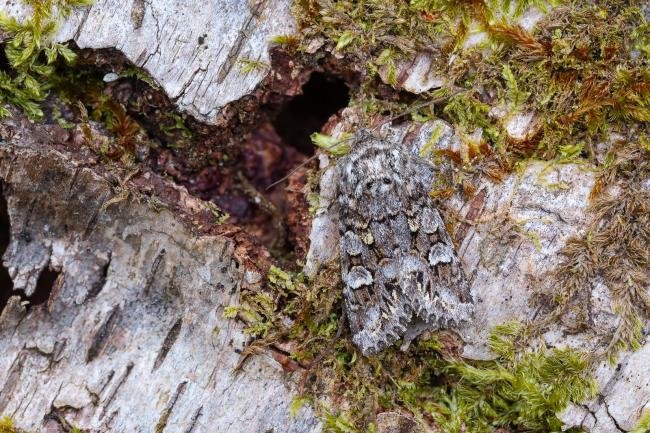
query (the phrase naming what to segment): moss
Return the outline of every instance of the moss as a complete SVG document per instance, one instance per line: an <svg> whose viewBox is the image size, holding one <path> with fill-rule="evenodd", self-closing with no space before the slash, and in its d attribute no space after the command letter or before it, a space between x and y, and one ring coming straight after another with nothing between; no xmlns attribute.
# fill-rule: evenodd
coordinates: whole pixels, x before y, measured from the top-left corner
<svg viewBox="0 0 650 433"><path fill-rule="evenodd" d="M5 44L5 54L11 69L10 72L0 71L0 117L10 114L2 105L6 103L20 106L31 119L39 119L43 117L43 112L38 104L45 99L52 85L51 80L55 73L55 64L61 60L70 64L76 60L76 54L65 45L54 42L53 38L60 19L70 14L72 8L89 5L90 0L25 0L25 4L32 7L32 16L22 23L0 11L0 29L12 36Z"/></svg>
<svg viewBox="0 0 650 433"><path fill-rule="evenodd" d="M344 134L340 137L336 138L320 133L313 133L310 138L314 145L322 149L335 156L341 156L347 154L350 149L350 141L352 136L348 134Z"/></svg>
<svg viewBox="0 0 650 433"><path fill-rule="evenodd" d="M255 60L251 59L242 58L238 60L241 74L247 74L254 71L263 71L269 68L271 66L265 62L259 60Z"/></svg>
<svg viewBox="0 0 650 433"><path fill-rule="evenodd" d="M635 426L629 433L645 433L650 432L650 410L646 410L642 413L641 417Z"/></svg>
<svg viewBox="0 0 650 433"><path fill-rule="evenodd" d="M561 316L572 317L569 322L574 329L588 329L589 314L587 301L592 284L599 278L609 289L613 297L614 311L621 317L617 328L607 343L607 351L603 354L613 358L619 350L635 349L640 346L642 335L642 315L650 316L650 298L646 289L650 283L650 277L647 272L650 261L650 255L646 247L650 242L650 195L643 186L650 176L650 151L640 143L623 141L616 144L605 159L607 161L601 169L594 186L590 210L593 217L584 234L570 239L562 251L563 260L556 270L556 291L554 295L555 309L549 320L554 320Z"/></svg>
<svg viewBox="0 0 650 433"><path fill-rule="evenodd" d="M537 158L551 160L564 157L562 149L567 145L582 144L585 149L612 132L629 130L631 124L647 122L650 117L649 97L650 77L647 71L649 27L635 1L567 2L556 8L558 2L533 1L433 0L413 0L409 3L380 0L353 2L342 0L300 0L295 2L295 14L300 25L303 48L315 39L324 39L326 49L337 52L361 70L365 79L357 98L360 105L371 111L400 110L405 106L382 99L375 84L378 71L384 69L384 79L391 85L397 85L397 64L420 50L433 54L434 64L431 73L451 79L447 87L461 92L436 108L437 115L453 123L458 129L470 133L481 127L485 140L509 161L507 167L514 168L520 159ZM510 112L531 110L537 113L539 131L532 140L522 143L511 143L502 129L501 121L488 115L493 106L507 107ZM517 25L516 19L532 6L547 11L546 17L530 32ZM467 35L473 31L484 31L489 38L478 46L465 47ZM433 91L420 96L424 100L434 98ZM584 157L586 152L573 154L574 159Z"/></svg>
<svg viewBox="0 0 650 433"><path fill-rule="evenodd" d="M0 71L0 116L10 114L4 104L10 104L21 108L31 119L57 122L62 128L74 128L76 123L80 123L87 142L100 154L109 159L121 159L126 162L133 161L136 147L155 145L147 142L149 133L172 149L188 147L193 134L186 125L185 117L169 109L152 105L151 101L162 98L132 98L122 104L115 95L114 85L103 81L104 74L96 68L80 62L78 54L65 45L54 42L54 36L59 22L70 14L73 8L89 5L92 0L23 0L32 10L31 16L22 23L0 11L0 29L11 37L3 43L9 66L8 71ZM157 83L143 70L132 67L122 67L118 77L121 83L130 79L136 88L140 81L153 92L159 90ZM87 123L91 120L105 125L115 136L115 140L105 140L97 144ZM43 107L47 107L48 119L44 119ZM68 118L63 118L62 111L68 112ZM74 119L70 119L70 113L74 113ZM153 120L145 118L153 115Z"/></svg>
<svg viewBox="0 0 650 433"><path fill-rule="evenodd" d="M19 429L15 427L12 418L8 417L9 416L5 416L1 418L0 419L0 433L22 433Z"/></svg>
<svg viewBox="0 0 650 433"><path fill-rule="evenodd" d="M449 98L439 101L426 119L439 117L450 122L461 137L464 146L458 151L438 151L437 157L446 158L461 168L448 179L438 179L431 196L442 199L459 190L470 197L476 189L472 184L472 174L480 171L497 181L531 160L542 159L550 163L591 162L600 173L594 193L616 183L623 194L597 198L590 209L593 221L585 236L573 239L563 253L565 260L557 272L556 315L580 309L574 326L586 326L586 292L593 278L602 277L612 292L621 323L608 347L610 356L620 349L636 347L639 343L642 316L650 311L640 288L648 283L642 271L649 258L637 246L647 240L647 221L643 214L649 203L640 180L619 182L622 169L645 173L648 155L642 148L650 122L650 73L648 69L650 26L637 2L626 0L586 2L502 1L465 0L461 1L431 0L350 2L345 0L296 0L295 13L300 24L303 47L316 38L324 39L325 47L361 69L363 80L356 102L366 111L384 113L402 109L407 105L384 97L376 77L382 68L384 80L395 87L399 62L425 50L435 58L431 73L450 79L446 87L419 96L425 102L445 93ZM495 107L509 114L535 112L535 125L530 136L520 140L508 136L502 118L492 113ZM516 19L533 6L547 13L531 31L521 27ZM466 45L469 34L483 31L487 38L477 46ZM551 183L540 177L539 182L551 189L569 189L570 183ZM612 138L621 136L629 145L622 151ZM520 232L537 244L536 233ZM608 152L608 157L602 160L597 153ZM516 223L510 228L522 231Z"/></svg>
<svg viewBox="0 0 650 433"><path fill-rule="evenodd" d="M343 319L341 289L334 281L339 281L339 269L326 268L313 282L298 274L271 267L267 287L263 292L242 292L240 305L227 308L227 317L237 316L246 323L246 332L257 337L245 351L245 355L257 353L263 348L281 344L284 348L291 347L291 358L297 363L295 369L300 375L300 394L290 407L293 415L306 403L311 403L323 421L325 431L335 433L352 433L373 431L376 414L385 411L402 411L410 414L423 426L436 426L446 432L477 432L492 431L500 427L537 432L559 431L561 424L555 415L570 402L579 402L593 395L595 386L588 374L588 358L583 354L568 350L528 349L517 345L527 328L515 321L495 328L489 339L489 347L499 356L492 362L466 362L457 357L461 342L451 333L427 334L417 339L407 353L391 347L375 357L363 357L352 343L348 328Z"/></svg>

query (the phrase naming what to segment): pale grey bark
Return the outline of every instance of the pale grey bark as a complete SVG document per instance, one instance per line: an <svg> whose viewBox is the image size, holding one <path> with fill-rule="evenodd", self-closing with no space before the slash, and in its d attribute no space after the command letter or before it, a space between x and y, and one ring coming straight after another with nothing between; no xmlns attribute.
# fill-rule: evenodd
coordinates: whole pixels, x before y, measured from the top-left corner
<svg viewBox="0 0 650 433"><path fill-rule="evenodd" d="M223 318L224 307L238 302L239 287L253 280L233 257L235 242L222 236L193 234L194 228L174 213L138 195L121 195L115 179L127 175L104 171L85 155L63 154L42 143L44 135L30 136L30 126L4 122L2 135L14 137L0 144L0 175L11 221L11 241L3 258L16 288L32 295L40 275L47 267L59 273L47 302L38 306L21 303L19 295L12 298L0 317L0 414L12 417L21 429L55 432L62 423L51 418L62 417L70 424L95 432L318 432L321 426L307 407L293 419L287 410L295 391L291 381L269 354L253 357L235 372L246 337L237 322ZM194 210L203 204L192 201L186 208Z"/></svg>
<svg viewBox="0 0 650 433"><path fill-rule="evenodd" d="M270 67L269 50L274 36L291 34L295 33L295 23L290 11L291 0L220 0L198 1L172 0L157 1L145 0L97 0L89 7L76 10L61 26L56 38L60 41L73 41L81 48L112 48L122 52L134 65L147 71L180 109L207 123L214 123L218 112L225 105L251 92L267 75ZM0 0L0 9L18 17L29 16L29 9L19 0ZM260 61L260 67L243 73L241 60Z"/></svg>

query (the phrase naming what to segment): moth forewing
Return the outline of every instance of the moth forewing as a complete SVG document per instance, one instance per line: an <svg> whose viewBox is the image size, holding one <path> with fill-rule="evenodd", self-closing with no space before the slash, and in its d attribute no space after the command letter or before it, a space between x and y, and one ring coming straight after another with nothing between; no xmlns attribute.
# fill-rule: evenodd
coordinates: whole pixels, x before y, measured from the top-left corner
<svg viewBox="0 0 650 433"><path fill-rule="evenodd" d="M448 328L470 318L472 307L471 294L452 241L438 212L428 194L433 178L432 166L420 157L412 154L400 144L376 137L365 129L355 134L350 153L338 160L339 186L338 201L341 263L346 313L349 320L354 342L365 355L374 354L402 338L410 340L426 329Z"/></svg>

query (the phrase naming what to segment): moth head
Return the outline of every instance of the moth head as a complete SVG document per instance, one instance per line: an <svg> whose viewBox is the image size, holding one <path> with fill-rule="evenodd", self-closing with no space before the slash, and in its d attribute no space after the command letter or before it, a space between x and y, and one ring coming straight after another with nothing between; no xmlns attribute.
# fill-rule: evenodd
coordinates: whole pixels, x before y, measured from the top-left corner
<svg viewBox="0 0 650 433"><path fill-rule="evenodd" d="M370 148L361 158L357 159L353 168L355 180L352 193L356 201L358 209L362 216L372 220L395 214L403 207L400 198L403 194L402 191L405 186L404 171L401 167L403 164L400 152L389 149Z"/></svg>

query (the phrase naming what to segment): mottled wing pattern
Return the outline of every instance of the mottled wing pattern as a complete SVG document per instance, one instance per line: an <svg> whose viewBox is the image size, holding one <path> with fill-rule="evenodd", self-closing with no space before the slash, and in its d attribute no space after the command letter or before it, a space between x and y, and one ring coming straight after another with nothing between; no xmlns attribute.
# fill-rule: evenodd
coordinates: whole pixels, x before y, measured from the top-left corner
<svg viewBox="0 0 650 433"><path fill-rule="evenodd" d="M338 161L339 179L339 229L341 236L341 259L345 306L355 344L367 355L377 353L401 338L411 339L424 329L447 328L470 318L472 302L468 285L450 237L439 214L429 196L433 175L430 164L417 156L410 154L398 144L388 142L375 137L367 131L359 131L350 153Z"/></svg>

